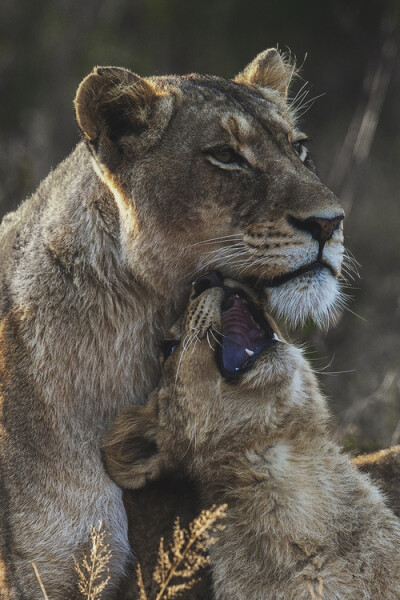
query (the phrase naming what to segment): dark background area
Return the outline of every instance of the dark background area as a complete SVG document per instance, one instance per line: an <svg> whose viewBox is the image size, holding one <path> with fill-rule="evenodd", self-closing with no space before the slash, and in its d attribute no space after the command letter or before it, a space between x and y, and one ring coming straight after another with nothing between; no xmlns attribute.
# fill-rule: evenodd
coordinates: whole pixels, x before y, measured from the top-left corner
<svg viewBox="0 0 400 600"><path fill-rule="evenodd" d="M309 94L304 101L323 95L303 108L308 110L302 125L312 139L311 148L321 177L341 198L346 210L345 230L347 246L360 264L358 275L347 290L353 299L335 327L324 333L310 327L297 338L309 340L309 353L337 417L338 435L353 449L370 450L400 441L400 121L399 1L369 0L301 0L216 0L210 1L184 0L1 0L0 15L0 216L16 207L23 198L34 191L42 177L71 151L78 139L72 102L78 83L96 65L123 65L142 75L197 72L233 77L259 52L272 45L291 52L302 66L301 78L295 82L292 98L306 81Z"/></svg>

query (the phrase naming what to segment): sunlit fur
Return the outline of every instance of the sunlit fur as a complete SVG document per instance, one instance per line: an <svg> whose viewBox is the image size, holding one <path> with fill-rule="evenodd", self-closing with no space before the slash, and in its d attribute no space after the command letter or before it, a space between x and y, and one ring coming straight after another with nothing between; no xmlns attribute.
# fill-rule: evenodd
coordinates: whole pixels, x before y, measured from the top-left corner
<svg viewBox="0 0 400 600"><path fill-rule="evenodd" d="M259 251L248 243L252 241L251 235L234 235L215 240L211 240L202 244L206 250L200 260L197 273L201 273L207 265L226 273L238 274L243 279L260 269L258 280L260 285L269 272L284 273L294 271L315 259L315 249L309 239L293 238L293 247L282 246L280 239L282 233L289 240L291 235L288 229L278 230L274 236L273 228L268 225L268 244L274 246L274 253L270 257L263 252L259 257ZM310 319L320 326L324 326L335 321L338 313L345 303L345 296L343 290L343 282L326 268L317 272L305 273L275 287L264 286L264 296L268 310L294 327L301 325ZM343 231L337 231L325 249L325 259L338 275L341 271L343 259ZM219 242L224 244L224 248L208 249ZM353 266L350 262L347 269L353 270Z"/></svg>
<svg viewBox="0 0 400 600"><path fill-rule="evenodd" d="M264 350L251 369L236 382L225 382L215 363L215 346L208 334L219 329L222 289L211 289L191 301L180 324L182 339L191 339L190 343L182 344L165 362L161 381L145 408L133 407L122 413L111 427L105 442L106 463L112 476L124 486L137 488L177 467L184 469L197 480L205 505L228 503L224 529L210 549L214 594L216 600L352 600L397 600L400 596L400 522L386 505L379 490L353 466L329 432L329 413L315 377L299 349L282 340ZM151 456L146 456L146 448L151 443L153 450ZM276 327L266 313L272 328Z"/></svg>
<svg viewBox="0 0 400 600"><path fill-rule="evenodd" d="M342 305L342 296L339 283L327 270L317 274L300 276L294 281L282 284L278 287L270 289L267 293L269 309L279 318L284 318L293 326L301 325L307 320L312 318L320 327L330 322L334 322L337 311Z"/></svg>
<svg viewBox="0 0 400 600"><path fill-rule="evenodd" d="M400 517L400 445L396 445L373 453L361 455L353 459L353 463L363 472L368 473L384 492L390 506L397 516Z"/></svg>

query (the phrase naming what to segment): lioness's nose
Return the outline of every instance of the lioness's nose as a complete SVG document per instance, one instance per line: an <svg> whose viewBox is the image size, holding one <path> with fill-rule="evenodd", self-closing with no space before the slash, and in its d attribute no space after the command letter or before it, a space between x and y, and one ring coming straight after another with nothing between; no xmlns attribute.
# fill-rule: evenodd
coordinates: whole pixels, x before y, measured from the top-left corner
<svg viewBox="0 0 400 600"><path fill-rule="evenodd" d="M337 229L344 217L344 214L331 218L323 218L315 216L308 217L307 219L303 220L298 219L291 216L288 217L289 222L296 228L300 230L305 231L311 234L313 238L317 240L319 244L323 244L329 240Z"/></svg>

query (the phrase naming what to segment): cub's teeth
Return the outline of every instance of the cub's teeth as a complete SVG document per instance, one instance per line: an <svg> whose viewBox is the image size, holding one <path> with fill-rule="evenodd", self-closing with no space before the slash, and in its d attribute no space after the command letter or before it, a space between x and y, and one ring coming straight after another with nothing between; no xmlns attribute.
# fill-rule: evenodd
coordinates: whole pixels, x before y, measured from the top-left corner
<svg viewBox="0 0 400 600"><path fill-rule="evenodd" d="M276 333L273 333L273 339L277 341L282 342Z"/></svg>
<svg viewBox="0 0 400 600"><path fill-rule="evenodd" d="M245 351L248 356L252 356L254 355L254 351L251 350L246 348Z"/></svg>

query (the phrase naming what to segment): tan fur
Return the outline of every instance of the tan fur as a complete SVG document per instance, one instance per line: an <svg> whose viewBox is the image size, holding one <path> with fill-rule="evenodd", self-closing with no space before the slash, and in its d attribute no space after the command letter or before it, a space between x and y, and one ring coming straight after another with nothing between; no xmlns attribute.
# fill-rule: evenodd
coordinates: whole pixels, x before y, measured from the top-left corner
<svg viewBox="0 0 400 600"><path fill-rule="evenodd" d="M363 455L353 458L353 464L361 471L369 474L374 482L384 493L389 505L396 515L400 517L400 446L393 446L393 447L385 449L372 453Z"/></svg>
<svg viewBox="0 0 400 600"><path fill-rule="evenodd" d="M310 316L327 321L337 303L343 248L342 227L337 229L319 254L319 245L310 232L297 228L288 220L290 216L302 222L310 217L333 218L343 214L337 200L301 160L293 144L303 136L282 92L288 82L287 71L274 51L247 68L241 82L196 75L144 79L125 69L98 66L80 85L75 102L77 120L85 140L40 186L36 193L4 221L0 231L0 315L2 322L0 465L0 550L6 598L36 597L41 594L30 563L36 563L50 598L74 598L73 554L78 555L85 546L91 526L102 520L113 552L110 568L112 579L102 598L112 597L130 559L126 518L120 489L105 475L100 454L101 436L120 410L132 404L143 404L158 379L158 342L182 309L194 278L216 266L226 275L254 278L264 289L264 299L273 310L293 322ZM216 149L227 146L242 157L240 164L217 162ZM279 280L319 258L327 265L286 280Z"/></svg>
<svg viewBox="0 0 400 600"><path fill-rule="evenodd" d="M263 87L270 87L277 90L283 96L286 98L291 79L295 73L295 66L288 61L283 60L281 55L275 48L271 48L257 55L255 60L250 63L242 72L235 77L235 81L242 83L249 83Z"/></svg>
<svg viewBox="0 0 400 600"><path fill-rule="evenodd" d="M119 416L106 437L105 448L109 471L123 486L137 488L179 465L198 481L205 504L228 503L226 527L210 550L214 591L216 600L309 600L323 585L323 600L397 600L400 596L400 522L386 506L383 498L367 477L358 471L334 441L328 430L329 413L315 377L299 349L282 340L263 351L252 368L235 383L224 381L219 372L207 332L219 330L222 289L212 288L190 302L182 322L180 347L165 362L161 381L145 408L131 407ZM183 343L194 330L196 335L188 346Z"/></svg>

